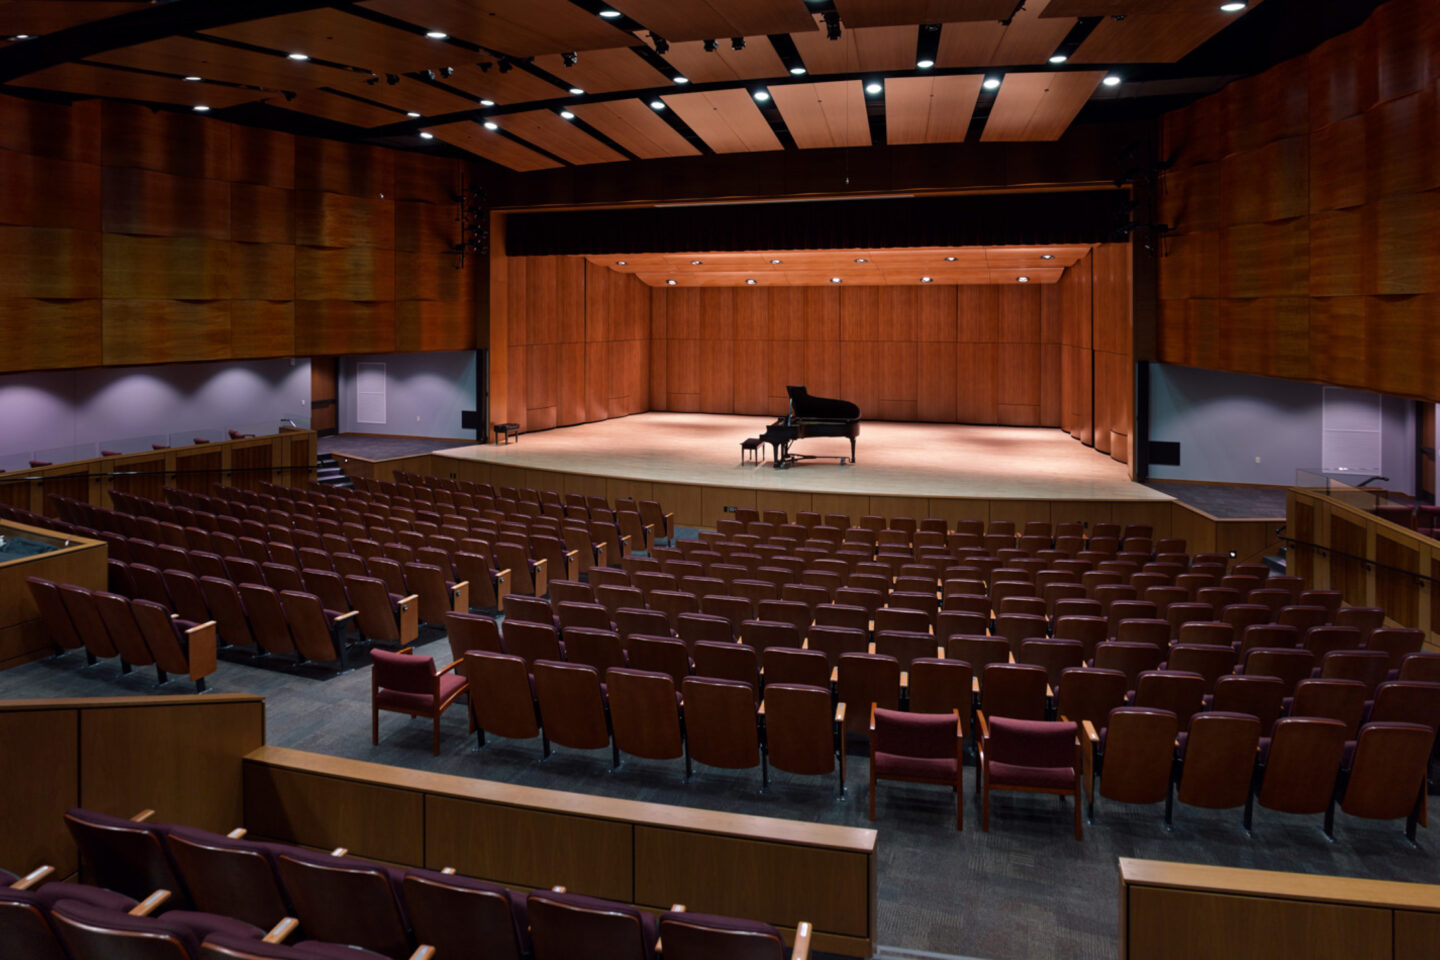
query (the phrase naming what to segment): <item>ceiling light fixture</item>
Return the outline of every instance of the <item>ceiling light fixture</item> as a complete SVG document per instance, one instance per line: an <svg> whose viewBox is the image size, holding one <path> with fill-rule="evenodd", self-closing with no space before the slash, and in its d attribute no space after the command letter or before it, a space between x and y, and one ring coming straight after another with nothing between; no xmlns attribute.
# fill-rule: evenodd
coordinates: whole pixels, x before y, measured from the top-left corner
<svg viewBox="0 0 1440 960"><path fill-rule="evenodd" d="M753 92L752 97L758 102L764 103L770 99L770 94L765 90L758 90Z"/></svg>
<svg viewBox="0 0 1440 960"><path fill-rule="evenodd" d="M916 61L916 67L919 69L929 69L934 67L935 63L934 59L924 58Z"/></svg>
<svg viewBox="0 0 1440 960"><path fill-rule="evenodd" d="M841 28L841 19L838 11L830 10L823 13L823 20L825 24L827 39L831 41L838 41L841 37L842 33Z"/></svg>
<svg viewBox="0 0 1440 960"><path fill-rule="evenodd" d="M667 279L666 282L667 285L677 285L678 281L674 279Z"/></svg>
<svg viewBox="0 0 1440 960"><path fill-rule="evenodd" d="M751 278L747 278L744 282L748 285L755 285L759 282L755 279Z"/></svg>
<svg viewBox="0 0 1440 960"><path fill-rule="evenodd" d="M1246 4L1242 2L1228 2L1220 5L1220 11L1228 13L1234 13L1242 11L1246 8Z"/></svg>
<svg viewBox="0 0 1440 960"><path fill-rule="evenodd" d="M419 118L422 116L420 113L412 111L407 111L406 116L412 118Z"/></svg>
<svg viewBox="0 0 1440 960"><path fill-rule="evenodd" d="M575 66L578 61L578 53L573 51L561 53L563 66L567 68Z"/></svg>
<svg viewBox="0 0 1440 960"><path fill-rule="evenodd" d="M1030 282L1030 278L1027 276L1017 276L1017 283L1026 283Z"/></svg>
<svg viewBox="0 0 1440 960"><path fill-rule="evenodd" d="M670 45L664 37L651 31L649 34L654 45L655 52L662 57L668 53Z"/></svg>
<svg viewBox="0 0 1440 960"><path fill-rule="evenodd" d="M1102 84L1108 87L1118 86L1122 82L1120 76L1112 74L1104 77L1102 81Z"/></svg>
<svg viewBox="0 0 1440 960"><path fill-rule="evenodd" d="M717 51L717 41L714 39L705 39L702 45L703 51L707 53L713 53Z"/></svg>
<svg viewBox="0 0 1440 960"><path fill-rule="evenodd" d="M481 99L478 103L483 107L491 107L495 106L495 101L487 98L485 99Z"/></svg>
<svg viewBox="0 0 1440 960"><path fill-rule="evenodd" d="M680 85L688 84L689 80L686 76L676 75L672 79L675 84Z"/></svg>
<svg viewBox="0 0 1440 960"><path fill-rule="evenodd" d="M419 135L421 139L428 140L434 139L434 134L427 131L422 131Z"/></svg>
<svg viewBox="0 0 1440 960"><path fill-rule="evenodd" d="M598 12L598 14L601 18L608 19L617 19L623 15L618 11L613 9L603 9Z"/></svg>
<svg viewBox="0 0 1440 960"><path fill-rule="evenodd" d="M1048 62L1052 64L1060 64L1066 62L1068 55L1061 53L1056 53L1048 58Z"/></svg>
<svg viewBox="0 0 1440 960"><path fill-rule="evenodd" d="M838 284L842 282L842 279L838 277L832 277L829 281L833 284Z"/></svg>
<svg viewBox="0 0 1440 960"><path fill-rule="evenodd" d="M197 82L202 81L203 78L199 76L192 76L194 75L184 77L184 80L190 82Z"/></svg>
<svg viewBox="0 0 1440 960"><path fill-rule="evenodd" d="M865 90L866 93L872 95L877 95L883 92L884 87L879 81L873 81L866 85Z"/></svg>
<svg viewBox="0 0 1440 960"><path fill-rule="evenodd" d="M657 99L651 101L649 105L651 108L657 111L661 111L665 109L665 105L663 101Z"/></svg>
<svg viewBox="0 0 1440 960"><path fill-rule="evenodd" d="M807 72L805 66L797 65L789 68L789 73L796 76L804 75Z"/></svg>
<svg viewBox="0 0 1440 960"><path fill-rule="evenodd" d="M559 114L560 117L568 121L575 119L575 114L568 110L561 110Z"/></svg>
<svg viewBox="0 0 1440 960"><path fill-rule="evenodd" d="M438 30L430 30L424 35L427 37L434 40L443 40L448 39L448 35L446 32Z"/></svg>
<svg viewBox="0 0 1440 960"><path fill-rule="evenodd" d="M1040 259L1049 261L1055 259L1054 255L1050 254L1041 254Z"/></svg>
<svg viewBox="0 0 1440 960"><path fill-rule="evenodd" d="M288 59L299 62L309 61L310 57L306 54L298 52L292 52L287 55Z"/></svg>
<svg viewBox="0 0 1440 960"><path fill-rule="evenodd" d="M498 124L493 121L486 121L483 125L486 130L495 131L499 130Z"/></svg>
<svg viewBox="0 0 1440 960"><path fill-rule="evenodd" d="M27 40L32 38L32 36L28 34L16 34L11 39L15 41L22 41Z"/></svg>
<svg viewBox="0 0 1440 960"><path fill-rule="evenodd" d="M210 107L206 105L196 105L192 108L197 112L206 112L210 110Z"/></svg>
<svg viewBox="0 0 1440 960"><path fill-rule="evenodd" d="M585 92L583 88L579 88L578 86L568 88L571 95L578 96L584 95Z"/></svg>
<svg viewBox="0 0 1440 960"><path fill-rule="evenodd" d="M999 77L987 77L982 83L982 87L986 90L992 91L999 88L1001 81Z"/></svg>
<svg viewBox="0 0 1440 960"><path fill-rule="evenodd" d="M731 49L736 52L743 51L746 46L746 38L742 36L743 37L735 37L731 38Z"/></svg>

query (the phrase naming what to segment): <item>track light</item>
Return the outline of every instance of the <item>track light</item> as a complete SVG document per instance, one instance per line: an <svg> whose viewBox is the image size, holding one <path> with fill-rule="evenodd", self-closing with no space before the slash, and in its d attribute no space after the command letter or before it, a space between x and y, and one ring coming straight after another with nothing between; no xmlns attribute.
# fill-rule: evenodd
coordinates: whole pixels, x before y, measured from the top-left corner
<svg viewBox="0 0 1440 960"><path fill-rule="evenodd" d="M364 81L367 85L373 86L377 85L379 81L379 77L373 75L369 77Z"/></svg>
<svg viewBox="0 0 1440 960"><path fill-rule="evenodd" d="M670 46L668 42L664 37L657 34L652 31L650 34L654 47L655 51L658 55L663 56L668 53Z"/></svg>
<svg viewBox="0 0 1440 960"><path fill-rule="evenodd" d="M440 72L440 76L445 79L449 78L455 73L454 68L447 66L441 68Z"/></svg>
<svg viewBox="0 0 1440 960"><path fill-rule="evenodd" d="M496 62L499 73L504 74L510 72L513 68L513 64L505 57L501 57Z"/></svg>
<svg viewBox="0 0 1440 960"><path fill-rule="evenodd" d="M703 42L703 51L707 53L714 53L717 49L717 41L714 39L705 39Z"/></svg>
<svg viewBox="0 0 1440 960"><path fill-rule="evenodd" d="M742 36L740 37L733 37L730 42L732 50L738 52L744 50L746 46L746 38Z"/></svg>
<svg viewBox="0 0 1440 960"><path fill-rule="evenodd" d="M391 73L386 73L385 78L387 84L393 86L399 84L400 78L398 75Z"/></svg>
<svg viewBox="0 0 1440 960"><path fill-rule="evenodd" d="M578 60L578 53L574 51L562 53L562 60L564 67L569 68L575 66Z"/></svg>
<svg viewBox="0 0 1440 960"><path fill-rule="evenodd" d="M824 12L823 17L826 28L826 35L828 40L834 41L841 39L841 26L839 12L832 10Z"/></svg>

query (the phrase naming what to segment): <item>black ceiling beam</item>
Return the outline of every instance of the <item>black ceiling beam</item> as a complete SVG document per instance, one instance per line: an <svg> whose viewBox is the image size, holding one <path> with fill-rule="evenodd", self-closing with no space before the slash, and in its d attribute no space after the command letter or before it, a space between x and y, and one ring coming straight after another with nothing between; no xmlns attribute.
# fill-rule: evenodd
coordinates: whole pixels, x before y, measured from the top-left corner
<svg viewBox="0 0 1440 960"><path fill-rule="evenodd" d="M0 84L62 63L80 60L105 52L178 35L323 7L346 8L358 0L172 0L174 1L80 25L9 46L0 51Z"/></svg>

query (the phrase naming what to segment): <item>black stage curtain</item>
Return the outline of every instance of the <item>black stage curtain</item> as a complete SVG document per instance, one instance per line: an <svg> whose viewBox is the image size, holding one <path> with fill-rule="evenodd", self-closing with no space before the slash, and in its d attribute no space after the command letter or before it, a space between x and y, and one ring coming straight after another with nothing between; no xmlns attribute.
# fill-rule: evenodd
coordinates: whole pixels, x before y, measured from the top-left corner
<svg viewBox="0 0 1440 960"><path fill-rule="evenodd" d="M622 210L513 213L507 223L506 253L512 256L724 251L850 249L1115 242L1124 240L1129 197L1119 189L1066 192L700 205Z"/></svg>

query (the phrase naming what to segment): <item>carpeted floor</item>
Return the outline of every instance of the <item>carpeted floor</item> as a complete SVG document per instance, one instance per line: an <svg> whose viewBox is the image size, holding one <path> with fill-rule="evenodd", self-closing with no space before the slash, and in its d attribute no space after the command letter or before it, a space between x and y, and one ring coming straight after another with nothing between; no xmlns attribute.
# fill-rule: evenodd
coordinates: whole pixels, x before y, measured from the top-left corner
<svg viewBox="0 0 1440 960"><path fill-rule="evenodd" d="M981 833L971 771L967 769L966 830L954 831L952 797L940 788L886 783L877 798L879 943L905 957L913 951L999 960L1108 960L1116 954L1118 857L1135 857L1430 883L1440 882L1439 839L1423 830L1418 851L1406 844L1400 823L1365 823L1337 813L1337 840L1330 843L1320 830L1321 817L1289 817L1256 808L1254 837L1244 834L1239 810L1212 812L1177 805L1174 831L1163 828L1162 805L1135 808L1097 801L1096 820L1076 843L1069 808L1053 798L1016 794L995 795L990 833ZM369 743L369 671L363 667L326 681L224 662L210 681L213 691L262 693L267 699L267 735L269 743L364 760L528 785L664 803L865 827L868 773L863 742L853 742L848 761L846 798L836 800L833 777L806 778L773 771L769 791L760 792L760 772L697 768L690 783L683 780L683 762L628 759L612 773L609 751L580 752L557 747L549 761L540 762L540 742L495 740L479 750L460 709L443 719L441 757L431 757L429 724L382 714L380 746ZM114 665L84 666L81 655L74 653L0 673L0 698L130 695L156 692L153 672L140 670L122 678ZM448 644L432 641L421 646L420 653L447 657ZM172 680L162 693L191 693L189 683Z"/></svg>
<svg viewBox="0 0 1440 960"><path fill-rule="evenodd" d="M1286 497L1284 488L1274 488L1220 484L1170 483L1150 479L1145 485L1174 497L1184 503L1219 518L1249 518L1266 517L1283 518L1286 514Z"/></svg>

